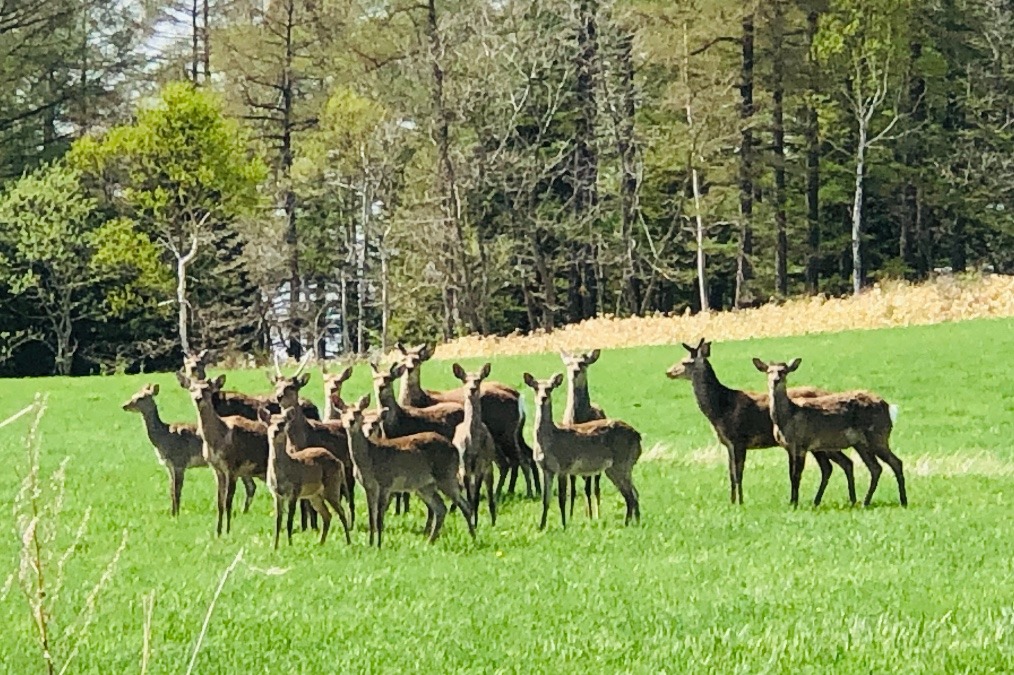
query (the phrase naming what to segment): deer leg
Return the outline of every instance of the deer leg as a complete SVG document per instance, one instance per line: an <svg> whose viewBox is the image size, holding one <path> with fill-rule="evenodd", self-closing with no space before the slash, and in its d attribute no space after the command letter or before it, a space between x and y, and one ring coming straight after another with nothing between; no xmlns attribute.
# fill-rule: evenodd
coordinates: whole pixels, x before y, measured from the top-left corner
<svg viewBox="0 0 1014 675"><path fill-rule="evenodd" d="M745 446L735 446L733 452L735 468L735 486L739 504L743 505L743 478L745 467L746 452L747 450Z"/></svg>
<svg viewBox="0 0 1014 675"><path fill-rule="evenodd" d="M417 491L418 496L427 504L430 511L433 515L433 525L429 537L429 542L432 544L438 537L446 515L447 509L440 497L438 496L436 486L429 485Z"/></svg>
<svg viewBox="0 0 1014 675"><path fill-rule="evenodd" d="M907 497L903 472L903 465L901 460L885 445L882 447L877 447L874 451L879 459L882 459L892 470L895 475L898 485L900 505L907 508Z"/></svg>
<svg viewBox="0 0 1014 675"><path fill-rule="evenodd" d="M569 507L571 520L573 517L574 503L575 503L577 491L576 486L576 475L569 475L570 504Z"/></svg>
<svg viewBox="0 0 1014 675"><path fill-rule="evenodd" d="M382 488L379 492L378 496L377 513L377 546L379 550L382 546L382 538L385 520L385 513L388 507L390 494L388 491Z"/></svg>
<svg viewBox="0 0 1014 675"><path fill-rule="evenodd" d="M543 467L543 490L542 494L543 508L539 529L544 530L547 523L547 517L551 498L553 474L547 469Z"/></svg>
<svg viewBox="0 0 1014 675"><path fill-rule="evenodd" d="M526 488L526 498L530 499L534 498L532 469L531 464L523 458L520 459L519 466L525 480Z"/></svg>
<svg viewBox="0 0 1014 675"><path fill-rule="evenodd" d="M321 529L320 546L325 543L330 527L332 518L331 514L326 505L322 496L320 494L310 497L306 500L320 516L322 521Z"/></svg>
<svg viewBox="0 0 1014 675"><path fill-rule="evenodd" d="M543 488L540 483L539 472L539 468L532 458L530 451L528 456L524 460L532 470L532 479L534 492L534 496L541 494ZM531 494L528 498L532 498Z"/></svg>
<svg viewBox="0 0 1014 675"><path fill-rule="evenodd" d="M397 516L401 514L401 499L402 493L394 493L394 499L395 515Z"/></svg>
<svg viewBox="0 0 1014 675"><path fill-rule="evenodd" d="M485 481L487 493L489 510L491 521L491 526L495 526L496 522L496 501L493 489L493 476L492 467L489 467L485 474ZM477 521L478 517L478 494L475 512L475 520Z"/></svg>
<svg viewBox="0 0 1014 675"><path fill-rule="evenodd" d="M871 475L869 488L864 500L864 506L869 506L872 500L873 495L877 487L882 470L880 463L872 452L865 446L856 445L855 448L861 459L867 467Z"/></svg>
<svg viewBox="0 0 1014 675"><path fill-rule="evenodd" d="M216 536L221 536L223 516L225 510L225 506L228 478L225 474L216 470L217 494L217 521Z"/></svg>
<svg viewBox="0 0 1014 675"><path fill-rule="evenodd" d="M852 460L842 451L827 452L827 457L833 462L839 465L845 474L848 488L849 499L851 504L855 506L856 500L856 495L854 475L853 464Z"/></svg>
<svg viewBox="0 0 1014 675"><path fill-rule="evenodd" d="M601 511L601 474L596 474L594 477L594 493L595 501L594 518L599 518ZM589 505L589 509L591 512L590 503Z"/></svg>
<svg viewBox="0 0 1014 675"><path fill-rule="evenodd" d="M287 508L286 526L288 543L291 547L292 542L292 538L294 518L297 502L299 500L294 494L289 497Z"/></svg>
<svg viewBox="0 0 1014 675"><path fill-rule="evenodd" d="M567 500L568 478L566 474L560 474L558 478L558 499L561 515L562 525L565 530L566 527L566 506Z"/></svg>
<svg viewBox="0 0 1014 675"><path fill-rule="evenodd" d="M355 517L355 502L354 497L356 480L355 482L354 467L350 460L345 468L345 479L342 488L347 498L349 510L348 518L349 528L354 527Z"/></svg>
<svg viewBox="0 0 1014 675"><path fill-rule="evenodd" d="M814 498L814 505L815 507L820 505L823 495L832 472L832 468L829 460L821 450L813 453L815 461L817 462L821 475L820 483L816 494Z"/></svg>
<svg viewBox="0 0 1014 675"><path fill-rule="evenodd" d="M736 470L735 453L734 448L731 445L727 447L729 479L730 483L730 498L732 504L736 504L737 498ZM791 470L791 461L790 463L790 472Z"/></svg>
<svg viewBox="0 0 1014 675"><path fill-rule="evenodd" d="M318 530L317 514L306 500L299 500L300 520L301 531L306 531L309 527L315 530Z"/></svg>
<svg viewBox="0 0 1014 675"><path fill-rule="evenodd" d="M628 470L626 471L621 470L614 466L606 470L606 475L615 486L624 498L626 507L625 525L629 525L632 518L639 522L640 517L639 504L639 499Z"/></svg>
<svg viewBox="0 0 1014 675"><path fill-rule="evenodd" d="M509 494L515 494L516 486L517 481L519 473L519 464L511 462L510 475L507 489Z"/></svg>
<svg viewBox="0 0 1014 675"><path fill-rule="evenodd" d="M236 483L236 477L231 474L228 478L226 494L226 532L231 534L231 519L234 495L235 495Z"/></svg>
<svg viewBox="0 0 1014 675"><path fill-rule="evenodd" d="M790 453L790 502L794 507L798 507L798 496L801 477L805 462L806 455L802 452L798 452L793 449Z"/></svg>
<svg viewBox="0 0 1014 675"><path fill-rule="evenodd" d="M278 548L283 517L284 503L283 497L279 494L276 494L274 499L275 503L275 519L274 542L274 549L277 550Z"/></svg>
<svg viewBox="0 0 1014 675"><path fill-rule="evenodd" d="M341 498L342 488L340 484L332 483L325 486L323 496L324 500L336 511L339 519L343 527L347 544L351 544L350 529L350 525L341 502Z"/></svg>
<svg viewBox="0 0 1014 675"><path fill-rule="evenodd" d="M180 467L175 467L169 471L170 485L171 509L171 514L174 518L179 514L181 494L184 481L184 469Z"/></svg>
<svg viewBox="0 0 1014 675"><path fill-rule="evenodd" d="M248 512L256 491L256 485L252 477L243 477L242 481L244 485L245 493L245 498L243 510L244 514Z"/></svg>
<svg viewBox="0 0 1014 675"><path fill-rule="evenodd" d="M376 488L366 488L367 503L368 509L369 531L369 546L373 547L375 539L375 535L377 531L377 515L379 496L378 492Z"/></svg>
<svg viewBox="0 0 1014 675"><path fill-rule="evenodd" d="M437 486L440 492L447 496L452 503L457 505L464 518L470 534L473 540L475 539L475 529L474 525L475 515L467 501L462 494L456 478L452 478L446 481L443 481Z"/></svg>

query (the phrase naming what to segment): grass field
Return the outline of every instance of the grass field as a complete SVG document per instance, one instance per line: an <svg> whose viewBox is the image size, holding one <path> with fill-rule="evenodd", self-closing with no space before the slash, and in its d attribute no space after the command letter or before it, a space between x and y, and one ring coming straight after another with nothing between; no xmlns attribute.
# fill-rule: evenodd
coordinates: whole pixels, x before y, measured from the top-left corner
<svg viewBox="0 0 1014 675"><path fill-rule="evenodd" d="M170 376L0 381L0 420L28 403L36 391L50 391L49 410L42 422L43 472L48 473L69 456L62 544L67 545L85 508L94 509L87 533L71 561L54 624L78 614L126 528L129 538L113 578L99 599L94 622L69 672L136 673L141 661L145 596L154 592L150 672L184 672L220 576L242 546L244 559L225 583L197 661L196 672L742 672L1014 672L1014 319L714 344L712 363L726 384L758 389L766 382L748 360L804 358L792 384L870 388L901 407L891 444L905 463L911 507L900 509L893 476L886 470L872 508L847 508L843 476L836 470L822 507L789 508L786 460L780 449L750 451L744 482L745 506L730 506L725 459L686 382L668 381L663 371L684 353L671 347L608 350L589 373L593 400L641 430L650 455L634 471L642 502L642 526L624 528L622 501L612 487L603 485L603 518L592 523L579 513L564 532L554 508L547 531L536 530L540 506L524 499L507 500L494 530L483 509L477 545L470 542L458 514L450 514L441 540L429 547L420 534L425 515L417 500L407 518L391 515L383 552L366 547L365 517L359 517L351 548L336 537L323 548L307 533L272 551L271 498L262 484L250 513L236 516L231 536L214 538L213 478L207 469L189 472L179 521L170 520L166 478L146 441L140 418L118 408L144 381L160 382L163 419L192 419L192 405ZM40 672L42 664L23 596L14 589L0 603L0 664L5 672ZM9 506L25 467L24 418L0 431L0 490ZM493 378L519 387L525 369L542 378L562 369L556 355L505 357L494 362ZM0 550L0 581L17 565L19 543L7 518ZM231 373L227 386L254 392L267 388L262 372ZM433 361L423 372L426 387L452 386L449 364ZM346 387L348 399L367 389L366 367ZM801 494L812 498L818 475L811 460ZM856 459L857 486L862 496L869 477ZM68 643L57 630L54 650L61 659ZM319 372L310 393L319 403Z"/></svg>

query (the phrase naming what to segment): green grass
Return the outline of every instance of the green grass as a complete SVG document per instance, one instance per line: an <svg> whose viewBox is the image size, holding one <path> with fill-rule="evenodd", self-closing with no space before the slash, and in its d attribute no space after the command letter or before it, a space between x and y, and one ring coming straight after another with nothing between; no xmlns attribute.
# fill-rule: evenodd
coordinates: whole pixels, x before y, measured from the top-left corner
<svg viewBox="0 0 1014 675"><path fill-rule="evenodd" d="M547 532L536 531L540 506L522 499L507 500L494 530L483 511L477 545L470 542L458 514L450 514L441 540L429 547L420 534L424 516L418 500L407 518L391 515L383 552L366 547L364 497L351 548L336 537L321 549L310 534L299 534L292 547L271 548L271 500L262 484L250 514L236 516L231 536L214 538L213 480L207 469L190 472L178 522L170 520L166 480L149 447L139 418L118 408L144 381L158 381L164 419L192 419L192 405L170 375L76 379L11 380L0 383L0 419L26 405L36 391L50 391L50 409L43 422L43 469L48 472L69 456L64 542L87 507L94 509L88 532L69 568L67 592L60 601L57 619L74 616L127 528L128 544L72 672L135 672L139 667L143 623L142 596L155 592L151 672L182 672L220 575L242 546L245 555L217 603L196 672L350 672L354 671L507 672L1014 672L1014 447L1014 320L991 320L936 326L715 344L712 363L725 383L757 389L765 384L748 359L804 359L792 383L874 390L901 407L892 446L905 462L911 508L899 509L895 481L885 470L872 509L847 508L843 476L836 470L822 507L789 508L785 454L776 449L750 452L744 481L745 507L728 505L727 470L710 430L685 382L668 381L663 371L684 352L670 347L607 351L589 373L594 401L641 430L655 457L634 471L642 500L642 526L624 528L622 501L611 486L604 486L603 517L595 523L578 514L564 532L554 506ZM0 663L4 672L38 672L41 664L23 599L15 590L0 605ZM0 492L9 506L25 464L24 419L0 431ZM518 386L525 369L542 378L562 369L557 356L495 359L492 378ZM0 581L16 563L18 543L7 518L0 550ZM431 362L423 373L424 386L452 385L448 363ZM228 387L264 391L263 373L230 373ZM348 399L366 390L366 367L346 387ZM812 498L818 474L810 461L801 494ZM857 460L857 486L862 496L869 478ZM320 374L314 374L310 396L319 401Z"/></svg>

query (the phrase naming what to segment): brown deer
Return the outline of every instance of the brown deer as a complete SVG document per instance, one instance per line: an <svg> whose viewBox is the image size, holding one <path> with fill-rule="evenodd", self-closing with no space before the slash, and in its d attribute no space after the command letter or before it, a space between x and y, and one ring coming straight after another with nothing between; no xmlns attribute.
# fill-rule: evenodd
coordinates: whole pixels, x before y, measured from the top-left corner
<svg viewBox="0 0 1014 675"><path fill-rule="evenodd" d="M216 393L214 403L216 410L222 417L237 415L259 422L259 410L264 407L270 415L281 413L278 403L269 395L249 395L234 391L224 391ZM192 380L207 380L206 368L208 363L208 350L204 349L197 353L185 355L182 373ZM300 404L309 419L320 419L318 408L309 400L301 399ZM276 359L275 365L276 373L274 377L268 374L268 380L273 385L276 379L283 376ZM299 365L299 373L305 366L305 361Z"/></svg>
<svg viewBox="0 0 1014 675"><path fill-rule="evenodd" d="M590 352L581 353L574 355L563 351L559 352L566 368L568 386L566 403L562 420L564 426L597 420L605 419L606 415L600 407L591 403L587 378L587 368L598 360L601 352L597 349ZM600 474L584 477L585 492L588 518L593 517L592 500L592 486L594 482L595 509L594 513L597 517L600 506ZM570 514L572 518L576 492L576 477L572 475L570 479Z"/></svg>
<svg viewBox="0 0 1014 675"><path fill-rule="evenodd" d="M341 391L344 384L351 376L354 369L350 366L339 373L328 373L325 364L322 368L325 400L324 407L324 421L339 421L341 415L347 407L341 395Z"/></svg>
<svg viewBox="0 0 1014 675"><path fill-rule="evenodd" d="M491 365L487 362L477 373L466 373L458 363L453 363L452 370L455 376L463 382L464 406L464 420L457 426L453 439L453 443L460 453L464 467L467 496L475 519L477 522L481 487L485 483L492 527L496 525L496 515L495 492L493 488L493 466L497 461L498 457L492 435L482 421L481 410L481 385L484 379L489 376ZM506 465L501 465L501 472L506 471Z"/></svg>
<svg viewBox="0 0 1014 675"><path fill-rule="evenodd" d="M368 394L344 412L341 419L348 431L349 451L367 495L370 524L370 543L372 547L375 533L378 549L382 546L385 513L391 492L413 491L426 503L432 516L428 521L429 541L434 542L439 534L448 509L439 496L438 491L448 497L461 511L473 540L475 533L470 506L462 493L461 484L463 469L457 448L443 436L432 432L424 432L396 438L380 438L375 432L376 422L364 422L363 411L369 404Z"/></svg>
<svg viewBox="0 0 1014 675"><path fill-rule="evenodd" d="M302 406L298 405L300 390L309 383L310 373L304 373L289 377L280 376L275 379L275 399L283 411L292 410L290 421L287 426L287 433L291 448L296 451L314 447L323 448L330 452L342 463L345 473L342 490L348 501L350 522L354 525L355 513L354 487L355 483L354 473L348 447L346 430L340 421L326 421L310 420L305 416Z"/></svg>
<svg viewBox="0 0 1014 675"><path fill-rule="evenodd" d="M198 415L198 431L203 440L203 455L216 474L218 489L218 516L216 534L221 535L223 515L225 515L227 534L231 531L232 504L237 478L254 477L266 479L268 449L267 430L263 423L238 416L220 416L215 409L213 403L214 394L224 385L226 375L221 375L213 381L191 379L182 373L176 372L180 384L189 390Z"/></svg>
<svg viewBox="0 0 1014 675"><path fill-rule="evenodd" d="M543 469L543 509L539 529L545 529L554 476L559 476L559 503L563 527L566 527L566 505L567 477L574 475L588 476L604 472L621 493L626 503L625 523L629 524L632 518L639 522L640 515L638 494L632 479L632 471L641 454L641 436L632 426L619 420L606 419L560 427L553 422L551 392L563 383L563 375L558 373L549 380L538 381L530 373L524 373L524 382L535 391L536 404L535 423L535 459Z"/></svg>
<svg viewBox="0 0 1014 675"><path fill-rule="evenodd" d="M511 466L508 492L514 494L519 467L526 481L526 491L529 498L541 490L537 472L533 472L532 450L525 441L522 433L524 414L520 392L499 382L484 382L482 390L482 402L483 420L493 437L498 451ZM396 346L402 354L402 363L405 367L398 400L399 405L424 408L446 402L463 404L462 391L458 389L444 391L424 390L421 385L421 365L432 358L435 348L425 344L414 347L406 347L399 342ZM496 490L498 494L502 491L506 477L506 473L501 473Z"/></svg>
<svg viewBox="0 0 1014 675"><path fill-rule="evenodd" d="M770 415L769 396L765 393L745 391L728 388L720 382L710 362L711 344L702 338L696 347L682 343L689 355L668 370L666 375L671 379L683 379L691 381L698 407L711 423L720 442L726 447L728 454L731 502L743 504L742 484L747 450L777 447ZM821 470L821 481L814 499L815 506L820 504L832 471L830 460L839 465L845 474L851 504L856 502L853 462L847 455L837 449L828 452L813 454ZM796 400L821 396L830 393L813 387L796 387L788 391L789 396ZM793 463L790 456L790 471Z"/></svg>
<svg viewBox="0 0 1014 675"><path fill-rule="evenodd" d="M345 486L345 468L342 462L326 449L321 447L294 448L287 431L295 422L295 418L302 415L300 408L296 406L288 408L280 415L272 416L269 420L267 431L269 449L266 481L275 497L275 518L274 549L278 548L283 511L287 507L287 535L290 546L292 542L293 518L297 501L306 499L322 518L320 545L325 543L330 527L332 517L327 504L334 508L343 526L347 543L351 544L349 529L350 525L340 501L342 490Z"/></svg>
<svg viewBox="0 0 1014 675"><path fill-rule="evenodd" d="M464 420L464 412L462 403L445 402L425 407L419 407L400 404L394 394L394 382L406 372L404 365L397 363L391 365L389 369L382 369L372 362L374 391L377 399L377 409L384 433L389 438L396 438L422 432L432 432L440 434L449 440L453 438L456 428Z"/></svg>
<svg viewBox="0 0 1014 675"><path fill-rule="evenodd" d="M159 384L146 384L121 407L125 411L141 413L148 437L155 450L156 456L168 472L170 483L171 515L175 517L179 514L181 496L186 470L191 468L208 466L202 451L203 442L195 425L183 423L166 424L160 417L155 398L159 392ZM243 511L247 513L256 491L256 486L252 478L243 477L246 498Z"/></svg>
<svg viewBox="0 0 1014 675"><path fill-rule="evenodd" d="M789 364L778 362L767 363L755 357L753 361L756 368L767 375L769 392L771 400L770 413L776 440L789 451L790 461L791 503L797 506L799 483L807 452L816 452L853 447L871 472L871 482L863 504L869 507L882 470L878 459L885 461L894 472L898 485L900 504L907 507L907 499L902 462L890 449L889 440L898 407L890 405L880 397L865 391L844 392L811 399L792 400L787 393L787 376L799 367L802 359L796 358Z"/></svg>

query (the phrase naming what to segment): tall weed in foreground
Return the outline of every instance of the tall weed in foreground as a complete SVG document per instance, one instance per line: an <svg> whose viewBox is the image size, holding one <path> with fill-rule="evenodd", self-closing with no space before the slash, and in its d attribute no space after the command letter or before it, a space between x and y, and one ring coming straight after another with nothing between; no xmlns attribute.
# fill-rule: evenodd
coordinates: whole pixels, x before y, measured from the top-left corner
<svg viewBox="0 0 1014 675"><path fill-rule="evenodd" d="M13 524L20 544L16 568L6 579L0 593L0 602L4 601L15 586L23 595L32 620L37 646L46 671L51 674L66 672L77 655L96 616L99 597L113 577L127 541L127 531L123 530L119 545L86 595L84 605L75 615L61 603L67 569L86 534L91 513L90 508L86 509L65 547L57 544L63 529L62 517L65 504L67 457L49 477L42 475L40 467L41 441L40 424L47 409L47 397L37 395L33 403L0 424L0 429L22 416L35 414L24 440L26 459L23 477L13 503Z"/></svg>

